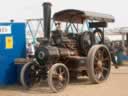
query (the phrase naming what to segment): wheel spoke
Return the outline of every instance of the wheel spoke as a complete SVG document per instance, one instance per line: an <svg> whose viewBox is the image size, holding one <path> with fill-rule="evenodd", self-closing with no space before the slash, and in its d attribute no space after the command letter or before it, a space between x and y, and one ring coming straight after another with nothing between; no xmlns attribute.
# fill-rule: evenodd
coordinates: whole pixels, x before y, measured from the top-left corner
<svg viewBox="0 0 128 96"><path fill-rule="evenodd" d="M59 73L60 75L64 75L65 71L61 66L59 69Z"/></svg>
<svg viewBox="0 0 128 96"><path fill-rule="evenodd" d="M101 59L99 60L103 61L104 59L104 53L102 51L101 55Z"/></svg>
<svg viewBox="0 0 128 96"><path fill-rule="evenodd" d="M109 71L108 68L104 67L103 66L103 71Z"/></svg>
<svg viewBox="0 0 128 96"><path fill-rule="evenodd" d="M96 57L95 55L95 60L98 61L97 55Z"/></svg>
<svg viewBox="0 0 128 96"><path fill-rule="evenodd" d="M54 70L53 73L53 75L58 75L58 74L57 70Z"/></svg>
<svg viewBox="0 0 128 96"><path fill-rule="evenodd" d="M56 80L53 80L54 85L57 89L61 89L64 85L65 78L63 81L62 81L57 78Z"/></svg>
<svg viewBox="0 0 128 96"><path fill-rule="evenodd" d="M103 47L102 52L104 55L106 52L106 51Z"/></svg>
<svg viewBox="0 0 128 96"><path fill-rule="evenodd" d="M58 84L59 88L62 88L64 86L62 82L59 82Z"/></svg>
<svg viewBox="0 0 128 96"><path fill-rule="evenodd" d="M53 72L53 77L52 78L54 79L58 79L59 75L55 69Z"/></svg>
<svg viewBox="0 0 128 96"><path fill-rule="evenodd" d="M96 74L96 78L99 79L101 78L101 74L103 73L97 71Z"/></svg>
<svg viewBox="0 0 128 96"><path fill-rule="evenodd" d="M100 60L101 60L103 54L101 50L98 50L96 53L97 59Z"/></svg>
<svg viewBox="0 0 128 96"><path fill-rule="evenodd" d="M62 70L61 75L64 75L65 71L63 71Z"/></svg>
<svg viewBox="0 0 128 96"><path fill-rule="evenodd" d="M103 59L103 62L110 60L109 57L107 57Z"/></svg>
<svg viewBox="0 0 128 96"><path fill-rule="evenodd" d="M101 79L104 80L105 79L104 74L102 72Z"/></svg>
<svg viewBox="0 0 128 96"><path fill-rule="evenodd" d="M100 80L100 79L105 77L101 76L103 75L103 69L101 69L98 67L96 67L95 70L95 75L98 80Z"/></svg>
<svg viewBox="0 0 128 96"><path fill-rule="evenodd" d="M99 50L98 55L98 59L102 58L100 57L101 55Z"/></svg>
<svg viewBox="0 0 128 96"><path fill-rule="evenodd" d="M58 69L59 71L59 75L62 71L62 67L59 67Z"/></svg>

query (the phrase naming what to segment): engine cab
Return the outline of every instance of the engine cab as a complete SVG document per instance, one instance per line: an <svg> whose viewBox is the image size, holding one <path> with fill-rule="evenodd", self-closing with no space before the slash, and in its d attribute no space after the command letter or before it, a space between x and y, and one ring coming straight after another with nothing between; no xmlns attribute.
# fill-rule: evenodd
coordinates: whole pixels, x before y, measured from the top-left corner
<svg viewBox="0 0 128 96"><path fill-rule="evenodd" d="M51 12L50 7L51 5L49 4L44 6L44 34L45 38L40 42L40 47L36 52L36 57L38 61L45 64L50 63L54 61L54 63L56 62L60 62L61 61L55 61L58 60L66 61L62 59L64 58L69 59L70 57L75 56L80 57L87 56L90 48L93 46L91 45L100 44L104 44L104 28L107 27L107 22L114 22L114 18L110 15L103 14L99 13L91 12L86 12L78 10L72 9L64 10L57 12L53 15L53 24L52 28L47 27L50 26L51 23L49 17L50 19ZM50 61L51 62L46 62L46 61ZM45 8L46 7L48 8ZM43 52L44 51L46 52ZM51 59L52 58L54 59Z"/></svg>

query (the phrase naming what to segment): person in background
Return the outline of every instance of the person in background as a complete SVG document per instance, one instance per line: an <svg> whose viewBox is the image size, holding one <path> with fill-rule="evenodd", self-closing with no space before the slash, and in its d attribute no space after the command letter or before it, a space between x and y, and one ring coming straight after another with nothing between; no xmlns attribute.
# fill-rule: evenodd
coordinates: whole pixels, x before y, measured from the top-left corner
<svg viewBox="0 0 128 96"><path fill-rule="evenodd" d="M115 56L115 54L117 50L112 42L109 47L111 57L113 64L115 67L116 68L118 68L117 60L117 56Z"/></svg>
<svg viewBox="0 0 128 96"><path fill-rule="evenodd" d="M34 56L35 50L33 45L31 44L33 43L28 43L27 48L27 59L31 59L35 57Z"/></svg>
<svg viewBox="0 0 128 96"><path fill-rule="evenodd" d="M37 42L36 43L34 47L35 51L36 50L39 48L40 44L41 43Z"/></svg>

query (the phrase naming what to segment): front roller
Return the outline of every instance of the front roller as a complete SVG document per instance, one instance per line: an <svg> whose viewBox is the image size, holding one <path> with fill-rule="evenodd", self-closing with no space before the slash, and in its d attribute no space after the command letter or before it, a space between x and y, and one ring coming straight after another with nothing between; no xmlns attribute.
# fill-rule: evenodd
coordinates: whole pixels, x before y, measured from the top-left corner
<svg viewBox="0 0 128 96"><path fill-rule="evenodd" d="M100 83L107 79L110 73L111 65L111 58L108 48L104 45L94 45L89 51L88 55L87 66L87 70L88 76L91 82L94 83Z"/></svg>
<svg viewBox="0 0 128 96"><path fill-rule="evenodd" d="M48 82L49 86L53 92L58 92L62 90L68 85L69 81L69 73L68 69L64 64L60 63L55 63L57 64L52 65L48 73Z"/></svg>

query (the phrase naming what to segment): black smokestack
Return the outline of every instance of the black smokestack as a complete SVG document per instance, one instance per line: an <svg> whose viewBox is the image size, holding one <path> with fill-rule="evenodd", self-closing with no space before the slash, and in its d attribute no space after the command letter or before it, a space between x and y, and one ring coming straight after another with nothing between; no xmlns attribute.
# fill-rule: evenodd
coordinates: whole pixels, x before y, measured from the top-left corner
<svg viewBox="0 0 128 96"><path fill-rule="evenodd" d="M43 10L44 14L43 12L44 18L44 37L48 39L50 38L50 28L51 14L51 3L47 2L46 2L44 3L43 4Z"/></svg>

